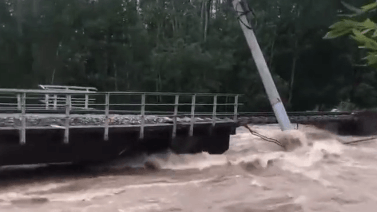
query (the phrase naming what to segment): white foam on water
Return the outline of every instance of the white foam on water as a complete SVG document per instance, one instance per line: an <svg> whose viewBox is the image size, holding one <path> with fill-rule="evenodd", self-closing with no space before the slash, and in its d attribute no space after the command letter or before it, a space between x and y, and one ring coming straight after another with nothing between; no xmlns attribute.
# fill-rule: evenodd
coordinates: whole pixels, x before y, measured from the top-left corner
<svg viewBox="0 0 377 212"><path fill-rule="evenodd" d="M10 202L16 200L38 199L45 198L51 201L65 202L82 201L89 201L96 198L116 195L133 189L147 189L155 187L180 187L184 186L197 185L203 183L209 182L214 180L216 178L208 178L204 179L194 180L179 182L162 182L141 184L137 184L127 185L115 188L95 189L90 189L83 191L78 192L73 194L69 192L67 193L58 193L42 194L36 195L32 194L28 195L23 193L8 192L6 193L0 194L0 199L5 202Z"/></svg>
<svg viewBox="0 0 377 212"><path fill-rule="evenodd" d="M293 144L292 148L287 151L275 144L267 142L251 134L246 129L238 129L238 134L232 137L229 151L222 155L211 155L207 153L184 155L177 155L171 152L163 152L149 156L144 154L135 157L122 159L105 165L99 168L144 168L146 163L153 163L157 169L177 171L192 170L197 170L206 175L206 169L224 167L225 172L229 171L228 177L232 177L232 170L228 169L229 166L236 167L235 170L242 170L241 174L248 175L244 184L259 192L266 192L262 197L268 199L268 194L276 193L284 195L290 191L292 199L291 203L303 206L304 211L312 211L316 210L326 212L338 207L340 212L343 207L333 199L335 195L347 190L347 197L351 200L358 199L361 194L353 191L357 185L365 186L361 189L369 189L370 198L377 198L377 194L373 196L373 192L377 186L368 186L369 182L359 183L373 178L372 174L376 172L377 168L373 168L375 163L375 146L358 148L353 146L345 146L340 143L338 137L328 132L311 127L301 126L299 130L288 132L283 132L276 126L253 126L252 129L265 136L277 139L287 145ZM199 188L207 186L215 186L212 182L218 178L205 176L205 179L199 179L193 175L193 179L174 178L161 182L144 183L125 181L126 184L113 187L95 187L73 192L42 194L26 194L38 191L46 191L65 186L65 183L48 184L38 188L34 185L27 188L23 191L12 190L6 193L0 193L1 204L21 199L40 198L46 198L50 201L72 202L77 201L89 201L96 198L112 196L130 191L153 189L164 189L169 188L175 192L183 191L187 188L195 188L202 192ZM124 211L133 211L164 210L157 202L152 204L130 206ZM249 164L254 169L265 171L277 169L275 175L269 178L262 175L258 176L252 171L243 168ZM359 182L348 182L354 176L337 177L348 172L341 172L345 170L350 171ZM286 203L282 202L274 205L284 208ZM250 190L243 195L254 192ZM231 186L225 188L231 191ZM210 195L225 195L220 193ZM292 142L299 140L299 144ZM322 189L324 194L318 191ZM319 140L313 133L318 135ZM311 132L311 136L306 136Z"/></svg>
<svg viewBox="0 0 377 212"><path fill-rule="evenodd" d="M27 188L23 188L23 192L27 193L42 192L43 192L59 188L60 187L71 185L68 183L56 183L57 182L53 183L43 184L39 183L32 186L28 185Z"/></svg>
<svg viewBox="0 0 377 212"><path fill-rule="evenodd" d="M277 126L270 126L265 128L259 127L258 132L268 137L276 139L286 145L292 145L292 140L300 143L293 143L293 148L288 152L274 143L267 142L259 138L252 135L247 131L243 130L236 135L237 139L232 139L229 151L222 155L211 155L205 152L196 154L186 154L178 155L168 151L148 156L143 155L130 159L122 159L109 165L117 168L130 167L144 167L146 162L152 163L159 169L181 170L194 169L202 170L210 168L214 166L237 165L256 162L262 168L267 168L269 161L279 161L282 169L294 172L306 171L300 168L312 166L329 156L333 155L340 156L343 152L343 146L336 139L330 139L318 141L309 140L306 138L305 131L293 130L290 132L281 132Z"/></svg>
<svg viewBox="0 0 377 212"><path fill-rule="evenodd" d="M182 155L172 154L166 159L162 159L158 157L152 156L147 160L157 164L161 169L180 170L196 169L201 170L209 168L215 166L221 166L230 163L225 155L211 155L205 152L191 155L187 154Z"/></svg>

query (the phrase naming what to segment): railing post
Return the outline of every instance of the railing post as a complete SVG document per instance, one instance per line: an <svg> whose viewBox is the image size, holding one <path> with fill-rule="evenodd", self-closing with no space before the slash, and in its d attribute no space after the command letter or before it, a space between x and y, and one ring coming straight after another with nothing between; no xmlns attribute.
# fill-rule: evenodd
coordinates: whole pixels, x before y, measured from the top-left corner
<svg viewBox="0 0 377 212"><path fill-rule="evenodd" d="M65 118L65 128L64 139L64 143L67 144L69 143L69 128L70 122L69 124L70 118L71 102L71 95L66 95L66 99L65 112L66 117Z"/></svg>
<svg viewBox="0 0 377 212"><path fill-rule="evenodd" d="M53 105L54 109L57 109L57 98L58 100L57 95L56 93L54 96L54 101Z"/></svg>
<svg viewBox="0 0 377 212"><path fill-rule="evenodd" d="M217 112L217 97L219 96L215 95L213 101L213 105L212 120L212 126L213 128L216 124Z"/></svg>
<svg viewBox="0 0 377 212"><path fill-rule="evenodd" d="M144 133L145 117L145 108L146 94L142 94L141 99L141 121L140 130L140 134L139 138L142 139L144 139Z"/></svg>
<svg viewBox="0 0 377 212"><path fill-rule="evenodd" d="M105 123L104 140L107 141L108 141L109 137L109 115L110 99L110 93L106 93L105 100Z"/></svg>
<svg viewBox="0 0 377 212"><path fill-rule="evenodd" d="M20 139L20 143L21 145L26 144L26 93L23 93L21 99L21 122Z"/></svg>
<svg viewBox="0 0 377 212"><path fill-rule="evenodd" d="M174 113L173 121L173 125L172 138L175 138L176 137L177 125L178 108L179 106L179 95L175 95Z"/></svg>
<svg viewBox="0 0 377 212"><path fill-rule="evenodd" d="M234 122L237 122L238 120L238 102L239 96L237 95L235 96L234 109Z"/></svg>
<svg viewBox="0 0 377 212"><path fill-rule="evenodd" d="M89 98L88 94L85 94L85 109L88 109L89 99ZM86 89L87 92L89 92L89 89Z"/></svg>
<svg viewBox="0 0 377 212"><path fill-rule="evenodd" d="M49 95L47 94L45 94L45 108L48 109L49 109Z"/></svg>
<svg viewBox="0 0 377 212"><path fill-rule="evenodd" d="M195 93L192 97L191 108L191 119L190 123L189 136L193 136L194 125L195 121L195 105L196 99L196 95Z"/></svg>
<svg viewBox="0 0 377 212"><path fill-rule="evenodd" d="M20 110L21 110L22 106L21 98L21 94L17 94L17 109Z"/></svg>

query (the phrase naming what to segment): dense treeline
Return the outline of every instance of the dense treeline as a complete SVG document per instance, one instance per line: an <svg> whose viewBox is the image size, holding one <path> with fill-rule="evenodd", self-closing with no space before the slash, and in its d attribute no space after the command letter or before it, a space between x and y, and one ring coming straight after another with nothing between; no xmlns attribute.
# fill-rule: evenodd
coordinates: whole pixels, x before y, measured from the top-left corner
<svg viewBox="0 0 377 212"><path fill-rule="evenodd" d="M227 0L52 0L0 0L0 87L35 88L39 84L55 84L93 86L103 90L198 92L221 92L246 94L242 99L246 104L247 110L264 111L271 110L258 74L235 13ZM361 54L354 43L345 38L334 40L326 40L322 39L331 24L339 20L338 14L346 10L340 0L255 0L248 2L256 15L253 21L255 31L280 93L289 110L313 110L317 105L321 109L330 109L342 102L351 102L360 107L374 107L377 103L377 81L376 72L372 69L361 65ZM348 3L357 6L372 2L370 0L349 0Z"/></svg>

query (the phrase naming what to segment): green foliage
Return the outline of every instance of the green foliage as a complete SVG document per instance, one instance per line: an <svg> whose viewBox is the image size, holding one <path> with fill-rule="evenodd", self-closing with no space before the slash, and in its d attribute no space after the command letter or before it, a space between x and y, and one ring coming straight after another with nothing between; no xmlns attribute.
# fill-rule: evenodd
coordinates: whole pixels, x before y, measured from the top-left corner
<svg viewBox="0 0 377 212"><path fill-rule="evenodd" d="M0 87L36 88L37 84L65 84L94 86L102 90L164 91L191 92L224 92L246 94L242 100L245 104L243 110L267 111L271 109L262 84L234 11L227 1L213 0L171 1L165 0L19 0L0 0ZM352 44L345 44L337 40L324 41L322 37L329 25L336 20L338 10L343 9L338 1L286 0L268 1L264 0L249 1L250 7L254 10L256 18L253 22L257 37L284 103L292 110L302 110L313 109L316 104L328 109L342 101L350 99L360 105L367 107L374 105L375 100L363 100L366 94L374 96L377 82L375 75L359 74L353 66L358 60L359 54ZM367 21L348 20L339 24L342 29L334 28L331 37L351 34L368 50L376 47L375 40L376 29L371 30L374 19ZM373 12L373 7L354 8L353 12L363 14ZM369 61L375 61L376 57L371 49L367 56ZM351 5L358 3L366 4L367 0L352 0Z"/></svg>
<svg viewBox="0 0 377 212"><path fill-rule="evenodd" d="M363 59L366 59L369 66L377 67L377 24L373 21L368 18L364 21L348 20L347 19L339 21L329 27L331 30L325 35L324 39L332 39L337 38L341 36L347 35L351 35L350 37L358 43L359 47L368 51L367 56ZM368 4L361 7L361 9L351 9L358 13L351 16L354 19L364 13L367 13L377 9L377 4L376 2ZM348 4L347 6L349 9L350 7Z"/></svg>

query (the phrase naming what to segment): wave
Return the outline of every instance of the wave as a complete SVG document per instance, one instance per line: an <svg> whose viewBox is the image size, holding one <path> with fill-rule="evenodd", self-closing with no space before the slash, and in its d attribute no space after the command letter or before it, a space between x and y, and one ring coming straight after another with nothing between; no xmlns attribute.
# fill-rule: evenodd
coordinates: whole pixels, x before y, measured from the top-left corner
<svg viewBox="0 0 377 212"><path fill-rule="evenodd" d="M285 148L265 141L251 134L245 129L240 128L235 136L231 137L230 149L224 155L211 155L205 152L197 154L177 155L169 150L151 155L143 154L136 155L99 165L93 165L87 168L94 171L113 170L126 170L125 175L130 174L134 170L148 170L144 174L148 177L142 181L133 182L140 174L127 180L121 177L123 186L115 188L104 188L91 187L91 182L77 193L73 194L62 189L74 183L67 180L60 183L52 182L43 186L36 185L23 191L17 192L7 192L0 194L0 198L4 204L17 200L45 200L46 198L50 201L75 201L83 199L88 200L98 197L115 195L129 189L147 188L152 187L183 186L190 184L206 183L218 180L218 173L228 172L230 176L240 174L251 176L251 185L262 187L270 186L262 182L267 173L272 176L281 175L289 176L298 175L308 180L315 181L326 187L333 186L334 182L323 176L336 171L333 167L339 164L346 164L355 166L362 166L352 161L352 156L348 153L364 155L354 147L344 146L341 142L342 138L323 130L308 126L303 126L298 130L287 132L281 132L277 126L253 126L253 130L268 137L278 140L284 144ZM211 170L221 170L221 172L210 172L217 175L198 179L198 176L191 173L186 177L182 177L189 169L201 174ZM165 175L150 175L151 172L165 173L164 171L183 173L179 178L172 178ZM374 153L368 149L369 154ZM108 179L109 175L102 177ZM329 165L332 169L326 169ZM232 172L234 170L241 172Z"/></svg>
<svg viewBox="0 0 377 212"><path fill-rule="evenodd" d="M336 136L328 132L309 127L301 130L294 130L290 132L281 132L278 127L271 127L257 129L259 133L275 139L284 144L284 149L275 144L267 142L259 138L252 135L247 131L242 129L232 138L229 151L222 155L211 155L205 152L196 154L187 154L177 155L170 151L166 151L151 155L141 154L135 157L125 158L114 161L110 163L92 168L99 168L103 167L116 169L129 168L142 168L158 170L185 170L192 169L203 170L218 166L226 166L230 165L235 166L249 164L258 169L266 169L269 165L279 163L283 170L290 170L294 172L301 168L310 167L324 160L329 160L338 157L342 154L344 147Z"/></svg>

